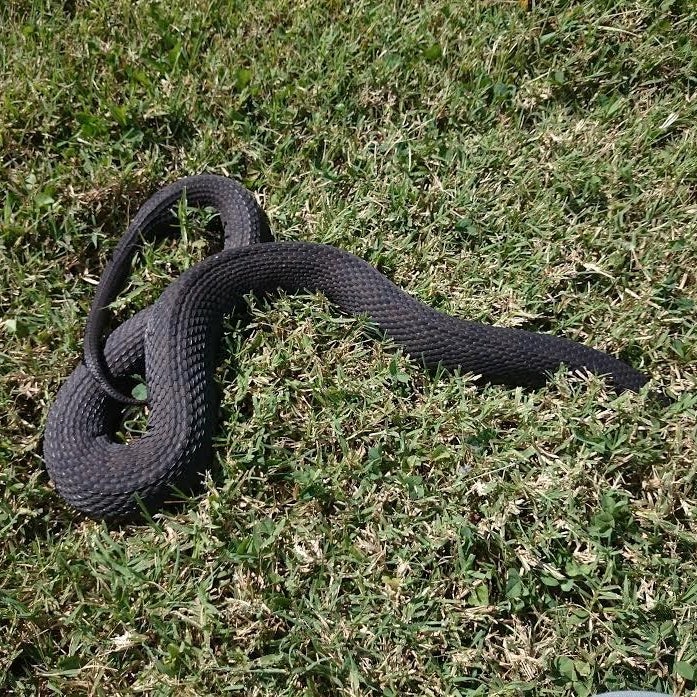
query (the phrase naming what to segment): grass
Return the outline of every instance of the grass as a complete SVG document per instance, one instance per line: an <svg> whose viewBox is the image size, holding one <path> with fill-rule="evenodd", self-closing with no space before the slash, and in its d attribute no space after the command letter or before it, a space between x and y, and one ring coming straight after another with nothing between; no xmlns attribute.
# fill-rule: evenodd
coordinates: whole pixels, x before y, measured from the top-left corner
<svg viewBox="0 0 697 697"><path fill-rule="evenodd" d="M294 695L588 695L602 688L643 687L697 696L697 460L695 398L697 262L697 20L689 0L614 2L425 2L129 2L125 0L9 0L0 7L0 246L2 337L0 352L0 690L10 694ZM230 327L220 374L225 396L215 449L224 473L181 512L158 516L148 525L116 528L84 520L62 504L45 474L41 452L42 425L58 387L79 359L84 322L97 278L120 234L142 200L169 180L203 170L229 174L252 188L268 213L277 237L335 244L369 260L412 294L453 315L560 334L612 352L645 370L678 399L666 409L639 395L612 396L599 381L560 376L536 392L474 385L468 376L427 375L388 344L370 339L363 321L336 316L323 298L281 298L273 304L253 303L251 328ZM194 219L186 241L147 249L133 275L127 313L152 301L176 272L202 255Z"/></svg>

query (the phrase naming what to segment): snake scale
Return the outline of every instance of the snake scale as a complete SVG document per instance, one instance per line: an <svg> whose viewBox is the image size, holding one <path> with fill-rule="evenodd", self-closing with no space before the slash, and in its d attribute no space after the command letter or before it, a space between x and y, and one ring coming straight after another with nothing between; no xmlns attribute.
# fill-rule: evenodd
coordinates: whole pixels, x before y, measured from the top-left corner
<svg viewBox="0 0 697 697"><path fill-rule="evenodd" d="M339 311L351 315L366 315L374 325L426 366L472 372L488 382L537 387L563 365L571 371L587 371L607 377L614 390L639 390L648 377L617 359L581 344L549 335L470 322L440 313L405 293L372 266L346 251L320 244L273 241L266 220L252 195L234 180L214 175L200 175L182 179L160 190L145 203L133 219L102 276L86 323L84 360L62 386L48 416L44 442L45 465L61 497L91 517L109 519L137 516L143 507L153 512L171 497L174 489L190 490L209 467L217 404L212 375L216 362L223 318L249 293L322 292ZM168 286L157 302L118 326L104 341L109 306L125 284L133 255L143 240L173 231L178 223L172 211L184 194L190 206L213 207L218 213L224 236L224 249L193 266ZM117 442L115 434L123 415L123 404L137 401L123 394L128 376L145 371L149 409L146 434L131 443Z"/></svg>

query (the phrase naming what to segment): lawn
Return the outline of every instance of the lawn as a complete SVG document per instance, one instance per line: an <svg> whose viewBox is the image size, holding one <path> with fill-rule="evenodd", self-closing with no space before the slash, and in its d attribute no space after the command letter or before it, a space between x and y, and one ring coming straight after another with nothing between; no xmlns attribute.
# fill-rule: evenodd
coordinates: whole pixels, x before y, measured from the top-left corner
<svg viewBox="0 0 697 697"><path fill-rule="evenodd" d="M303 0L133 2L129 0L4 0L0 15L0 692L16 695L423 695L589 695L602 688L644 687L697 696L697 330L697 17L692 0L582 2ZM41 440L46 416L58 388L80 359L84 322L98 277L120 235L142 201L167 182L202 170L233 176L255 192L279 239L330 243L365 258L422 301L459 317L564 335L619 356L647 373L676 400L664 407L644 393L613 395L601 380L559 375L539 391L477 385L469 375L429 374L387 342L376 340L363 319L338 316L323 297L282 297L271 303L250 299L251 322L230 321L219 379L224 392L215 453L223 472L182 510L159 515L145 525L110 526L84 519L61 502L44 471ZM205 254L200 216L182 213L183 239L143 249L118 312L124 317L155 299L173 276Z"/></svg>

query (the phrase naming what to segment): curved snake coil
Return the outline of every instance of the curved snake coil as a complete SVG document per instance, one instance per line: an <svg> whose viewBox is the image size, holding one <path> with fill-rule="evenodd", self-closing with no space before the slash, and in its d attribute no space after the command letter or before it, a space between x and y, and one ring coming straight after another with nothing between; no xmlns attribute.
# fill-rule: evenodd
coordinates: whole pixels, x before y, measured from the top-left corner
<svg viewBox="0 0 697 697"><path fill-rule="evenodd" d="M223 317L248 293L320 291L343 313L368 316L376 326L424 364L474 373L491 382L538 387L563 364L571 371L587 371L607 376L616 391L640 389L648 377L609 355L563 338L460 320L443 314L407 295L373 267L350 253L322 244L273 242L265 219L251 194L232 180L214 175L201 175L180 180L156 193L139 211L118 246L101 279L87 322L84 360L63 385L49 414L44 443L46 467L62 498L95 519L137 516L141 506L154 511L172 495L172 487L184 490L194 487L210 464L216 405L212 379ZM171 231L177 225L172 210L185 192L189 205L215 207L223 227L225 248L190 268L168 287L157 302L122 324L102 342L108 307L124 285L134 253L142 239ZM122 394L126 377L145 370L150 407L146 435L128 444L116 442L114 433L122 417L123 404L137 401Z"/></svg>

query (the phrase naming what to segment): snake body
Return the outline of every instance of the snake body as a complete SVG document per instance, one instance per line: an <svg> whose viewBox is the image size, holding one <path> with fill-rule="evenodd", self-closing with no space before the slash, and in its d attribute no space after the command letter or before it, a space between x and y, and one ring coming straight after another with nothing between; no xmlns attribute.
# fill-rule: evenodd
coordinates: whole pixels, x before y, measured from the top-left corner
<svg viewBox="0 0 697 697"><path fill-rule="evenodd" d="M216 405L212 378L223 319L248 293L267 294L280 289L289 293L321 291L342 313L366 316L410 355L428 365L474 373L491 382L538 387L563 364L571 371L587 371L606 376L615 390L637 390L648 380L643 374L607 354L562 338L515 329L490 326L446 316L406 294L368 263L347 252L325 245L295 242L272 242L263 214L248 191L230 179L210 174L182 179L156 193L137 213L103 274L88 319L85 340L85 358L60 389L48 416L43 449L48 472L62 498L93 518L120 518L159 508L172 494L172 487L185 490L193 486L210 464ZM157 302L117 327L103 343L107 309L125 282L131 259L141 240L170 230L176 223L172 210L185 192L188 205L216 207L224 230L225 248L190 268L168 287ZM115 432L122 416L122 403L135 401L122 394L126 376L145 371L149 409L147 432L131 443L116 442Z"/></svg>

